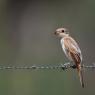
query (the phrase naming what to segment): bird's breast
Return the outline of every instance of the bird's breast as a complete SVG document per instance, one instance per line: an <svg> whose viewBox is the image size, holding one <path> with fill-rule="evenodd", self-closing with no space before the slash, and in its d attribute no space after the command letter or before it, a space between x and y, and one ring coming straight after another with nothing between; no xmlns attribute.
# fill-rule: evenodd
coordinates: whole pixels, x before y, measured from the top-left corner
<svg viewBox="0 0 95 95"><path fill-rule="evenodd" d="M69 51L67 47L66 49L64 42L65 44L64 40L65 41L63 37L61 40L61 45L64 52L67 58L72 61L73 60L70 54L69 55Z"/></svg>
<svg viewBox="0 0 95 95"><path fill-rule="evenodd" d="M64 38L62 38L61 41L61 45L64 52L67 57L68 57L68 48L67 50L64 44Z"/></svg>

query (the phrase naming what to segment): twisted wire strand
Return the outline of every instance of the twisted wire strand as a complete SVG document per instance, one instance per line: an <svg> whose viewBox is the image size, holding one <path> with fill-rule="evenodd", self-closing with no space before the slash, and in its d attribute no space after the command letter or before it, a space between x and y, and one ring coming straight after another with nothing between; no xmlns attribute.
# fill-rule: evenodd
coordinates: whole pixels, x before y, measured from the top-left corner
<svg viewBox="0 0 95 95"><path fill-rule="evenodd" d="M48 66L46 65L42 65L36 66L38 65L26 66L0 66L0 70L15 70L19 69L26 70L24 69L29 70L43 69L47 69L51 70L49 69L54 70L52 69L57 70L65 70L71 68L72 69L76 69L76 66L74 65L70 65L70 63L65 63L67 64L54 65L53 66L49 65ZM80 67L90 69L95 69L95 65L83 65Z"/></svg>

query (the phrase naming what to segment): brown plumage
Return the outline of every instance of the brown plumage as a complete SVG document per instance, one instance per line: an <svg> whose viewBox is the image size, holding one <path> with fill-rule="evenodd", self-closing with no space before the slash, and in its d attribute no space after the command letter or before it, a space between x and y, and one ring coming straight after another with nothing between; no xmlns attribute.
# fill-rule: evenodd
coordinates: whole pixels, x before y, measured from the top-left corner
<svg viewBox="0 0 95 95"><path fill-rule="evenodd" d="M82 86L83 87L84 87L83 76L81 68L81 63L82 61L81 56L82 56L79 48L78 45L74 39L69 36L70 37L64 37L64 46L67 50L67 54L69 59L73 61L76 65L76 66L80 80L80 82ZM76 49L75 50L75 48L76 48ZM78 49L79 49L79 50L78 51Z"/></svg>
<svg viewBox="0 0 95 95"><path fill-rule="evenodd" d="M82 60L82 56L81 51L78 45L75 40L71 37L69 35L67 32L67 29L65 28L61 28L57 29L55 34L59 36L60 38L61 36L61 42L62 48L66 55L69 60L74 62L76 66L80 80L81 85L84 89L84 84L82 71L81 66Z"/></svg>

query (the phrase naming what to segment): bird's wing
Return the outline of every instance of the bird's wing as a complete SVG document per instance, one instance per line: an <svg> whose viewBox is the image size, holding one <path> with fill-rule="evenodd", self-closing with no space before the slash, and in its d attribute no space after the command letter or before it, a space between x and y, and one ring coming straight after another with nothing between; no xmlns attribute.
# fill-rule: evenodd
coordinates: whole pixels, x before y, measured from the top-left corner
<svg viewBox="0 0 95 95"><path fill-rule="evenodd" d="M74 39L70 37L65 37L64 40L64 45L67 50L68 50L68 54L71 58L72 57L73 60L80 63L82 60L81 50L80 49L78 45Z"/></svg>

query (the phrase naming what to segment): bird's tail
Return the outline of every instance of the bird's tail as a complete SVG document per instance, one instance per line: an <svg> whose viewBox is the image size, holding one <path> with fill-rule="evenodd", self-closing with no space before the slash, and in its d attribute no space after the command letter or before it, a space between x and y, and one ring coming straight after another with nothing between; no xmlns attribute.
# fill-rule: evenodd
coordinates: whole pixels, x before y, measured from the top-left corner
<svg viewBox="0 0 95 95"><path fill-rule="evenodd" d="M77 67L79 77L80 79L81 86L84 88L84 84L83 73L81 67L81 65L79 63Z"/></svg>

